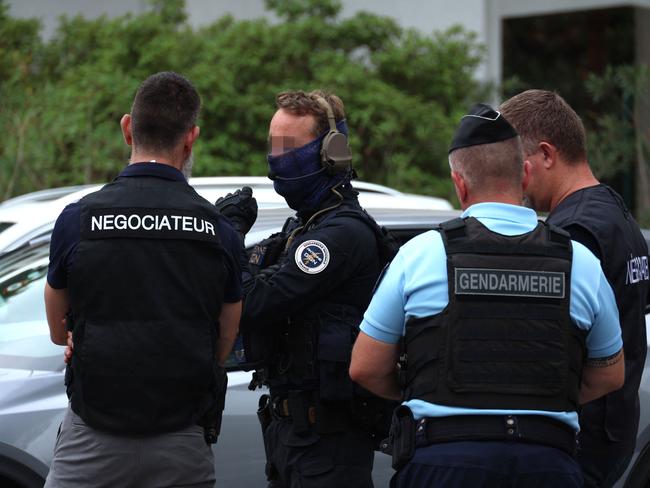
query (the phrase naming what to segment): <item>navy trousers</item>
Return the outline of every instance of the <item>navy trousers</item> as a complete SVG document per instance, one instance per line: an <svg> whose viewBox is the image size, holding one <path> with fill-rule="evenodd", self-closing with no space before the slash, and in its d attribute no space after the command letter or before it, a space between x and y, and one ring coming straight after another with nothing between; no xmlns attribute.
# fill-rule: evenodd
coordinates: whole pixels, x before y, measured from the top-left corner
<svg viewBox="0 0 650 488"><path fill-rule="evenodd" d="M264 433L264 438L268 464L267 471L271 478L267 488L373 488L373 483L371 474L374 460L374 453L369 434L359 431L351 430L334 434L318 434L312 431L300 435L294 434L291 419L272 420Z"/></svg>
<svg viewBox="0 0 650 488"><path fill-rule="evenodd" d="M536 444L513 442L466 441L434 444L417 448L414 457L409 463L396 473L391 482L391 488L459 487L514 488L575 488L584 486L581 470L575 459L561 450Z"/></svg>

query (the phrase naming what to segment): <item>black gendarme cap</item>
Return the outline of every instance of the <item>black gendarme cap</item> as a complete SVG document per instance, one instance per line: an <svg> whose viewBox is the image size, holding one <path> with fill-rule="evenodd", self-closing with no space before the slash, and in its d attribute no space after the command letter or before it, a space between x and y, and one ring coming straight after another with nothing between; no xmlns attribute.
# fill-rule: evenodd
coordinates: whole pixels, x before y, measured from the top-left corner
<svg viewBox="0 0 650 488"><path fill-rule="evenodd" d="M472 106L468 114L462 117L450 146L449 153L457 149L471 146L498 142L518 136L518 134L515 130L505 119L500 112L496 111L487 104L480 103Z"/></svg>

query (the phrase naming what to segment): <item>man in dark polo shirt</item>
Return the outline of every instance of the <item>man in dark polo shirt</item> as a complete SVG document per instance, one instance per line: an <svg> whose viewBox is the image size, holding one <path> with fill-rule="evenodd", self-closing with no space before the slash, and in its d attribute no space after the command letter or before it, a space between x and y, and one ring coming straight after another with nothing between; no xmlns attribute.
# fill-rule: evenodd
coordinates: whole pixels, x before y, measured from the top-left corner
<svg viewBox="0 0 650 488"><path fill-rule="evenodd" d="M592 173L587 160L585 130L579 116L558 94L542 90L528 90L504 102L500 108L501 112L520 134L523 144L524 156L531 164L531 178L526 194L531 205L536 211L549 212L547 222L560 226L571 234L571 238L583 244L599 259L605 275L614 290L619 312L625 355L625 383L623 388L584 405L580 415L580 449L578 459L582 467L586 487L611 487L623 473L629 463L634 451L639 420L639 403L638 390L645 362L647 345L644 313L649 283L647 246L638 226L622 199L612 188L599 182Z"/></svg>
<svg viewBox="0 0 650 488"><path fill-rule="evenodd" d="M74 348L65 379L71 404L62 422L46 487L131 487L212 486L215 481L211 443L216 441L225 390L225 372L222 367L236 336L241 310L241 275L238 264L241 242L229 222L186 182L191 165L192 147L200 132L196 123L201 98L189 81L176 73L164 72L149 76L138 89L131 112L121 119L123 137L132 150L129 165L109 184L64 209L53 230L45 303L51 338L56 344L66 344L67 329L72 329Z"/></svg>

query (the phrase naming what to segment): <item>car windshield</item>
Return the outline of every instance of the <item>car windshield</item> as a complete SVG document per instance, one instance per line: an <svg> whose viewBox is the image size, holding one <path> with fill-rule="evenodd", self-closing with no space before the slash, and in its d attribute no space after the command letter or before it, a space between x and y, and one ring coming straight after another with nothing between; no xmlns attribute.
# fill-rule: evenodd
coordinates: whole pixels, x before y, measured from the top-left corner
<svg viewBox="0 0 650 488"><path fill-rule="evenodd" d="M48 265L47 246L41 246L37 249L26 249L0 257L0 368L57 371L63 368L62 347L53 344L50 340L44 307L43 294Z"/></svg>

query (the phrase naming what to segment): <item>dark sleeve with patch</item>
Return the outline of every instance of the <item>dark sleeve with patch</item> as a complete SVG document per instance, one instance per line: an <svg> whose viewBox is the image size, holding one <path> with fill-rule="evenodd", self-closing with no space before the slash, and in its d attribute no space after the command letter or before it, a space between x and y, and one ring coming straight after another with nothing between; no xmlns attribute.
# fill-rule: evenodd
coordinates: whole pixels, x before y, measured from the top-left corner
<svg viewBox="0 0 650 488"><path fill-rule="evenodd" d="M52 288L59 289L67 288L68 284L68 271L72 262L74 252L80 240L80 207L78 203L73 203L64 208L64 209L57 219L52 235L50 243L50 259L48 268L47 281Z"/></svg>
<svg viewBox="0 0 650 488"><path fill-rule="evenodd" d="M242 240L240 236L234 229L231 224L224 219L220 219L217 224L219 237L221 238L221 242L226 254L225 264L228 270L224 292L224 302L229 303L235 303L241 300L243 295L242 286L242 261L245 257L245 253Z"/></svg>
<svg viewBox="0 0 650 488"><path fill-rule="evenodd" d="M366 224L355 218L344 217L330 220L327 225L301 235L293 242L277 272L267 280L256 279L252 288L245 296L243 313L240 327L242 331L264 328L298 312L316 306L323 301L355 305L365 308L370 297L371 290L380 270L375 236ZM306 241L317 241L329 252L329 263L319 271L317 264L311 263L312 269L307 266L300 267L296 262L297 251L299 261L302 256Z"/></svg>

